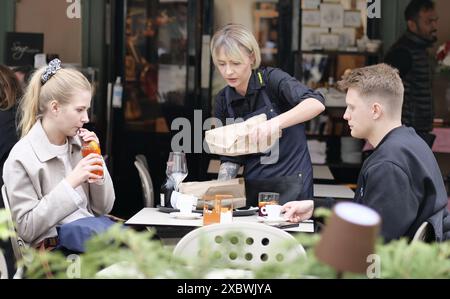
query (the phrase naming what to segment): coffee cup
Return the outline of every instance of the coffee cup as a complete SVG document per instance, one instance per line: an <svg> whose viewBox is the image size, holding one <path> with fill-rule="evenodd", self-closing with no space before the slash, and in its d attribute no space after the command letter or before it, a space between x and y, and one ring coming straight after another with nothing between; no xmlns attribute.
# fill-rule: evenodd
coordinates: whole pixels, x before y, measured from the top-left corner
<svg viewBox="0 0 450 299"><path fill-rule="evenodd" d="M265 207L267 215L267 219L271 220L280 219L282 210L282 206L277 204L274 204L270 205L266 205Z"/></svg>

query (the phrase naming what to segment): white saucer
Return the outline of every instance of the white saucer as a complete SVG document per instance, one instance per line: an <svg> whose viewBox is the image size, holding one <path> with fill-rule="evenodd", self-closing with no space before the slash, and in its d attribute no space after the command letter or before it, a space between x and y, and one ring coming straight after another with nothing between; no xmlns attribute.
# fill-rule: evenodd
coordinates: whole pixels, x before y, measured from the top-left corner
<svg viewBox="0 0 450 299"><path fill-rule="evenodd" d="M257 216L257 220L260 222L269 223L277 223L284 222L288 221L286 220L282 217L274 218L270 218L270 219L264 216L265 217L259 216Z"/></svg>
<svg viewBox="0 0 450 299"><path fill-rule="evenodd" d="M169 214L172 217L179 219L190 220L194 219L198 219L202 217L203 216L199 213L192 213L184 214L180 212L173 212Z"/></svg>

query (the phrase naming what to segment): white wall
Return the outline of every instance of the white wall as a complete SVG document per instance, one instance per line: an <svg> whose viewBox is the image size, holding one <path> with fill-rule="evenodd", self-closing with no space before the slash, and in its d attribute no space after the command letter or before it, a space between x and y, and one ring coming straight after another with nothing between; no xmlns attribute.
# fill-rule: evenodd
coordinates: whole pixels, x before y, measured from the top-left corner
<svg viewBox="0 0 450 299"><path fill-rule="evenodd" d="M69 19L66 12L69 5L65 0L21 0L16 2L16 15L15 32L35 32L44 33L44 53L54 53L59 54L63 63L74 63L81 64L81 19Z"/></svg>
<svg viewBox="0 0 450 299"><path fill-rule="evenodd" d="M252 0L219 0L214 2L215 30L229 23L239 23L253 30L253 16L254 4L262 1ZM263 2L272 2L277 3L277 0L267 0Z"/></svg>

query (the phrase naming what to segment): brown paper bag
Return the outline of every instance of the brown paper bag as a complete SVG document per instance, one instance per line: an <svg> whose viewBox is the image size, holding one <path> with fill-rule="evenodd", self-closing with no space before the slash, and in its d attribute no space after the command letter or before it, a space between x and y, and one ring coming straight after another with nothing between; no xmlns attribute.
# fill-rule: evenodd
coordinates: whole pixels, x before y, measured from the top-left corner
<svg viewBox="0 0 450 299"><path fill-rule="evenodd" d="M260 114L242 122L229 125L213 129L205 132L205 141L207 142L210 152L214 154L229 156L234 156L252 154L265 152L269 150L281 136L281 132L275 132L270 136L266 142L259 142L258 144L250 143L249 134L250 136L251 131L259 125L267 120L266 114Z"/></svg>
<svg viewBox="0 0 450 299"><path fill-rule="evenodd" d="M224 181L219 181L215 180L202 182L191 182L181 183L179 187L179 193L187 194L195 196L199 199L197 203L197 208L202 210L205 197L210 198L217 194L223 194L232 195L233 207L238 208L245 207L246 205L244 180L242 179L235 179ZM226 205L229 200L226 199L222 201Z"/></svg>

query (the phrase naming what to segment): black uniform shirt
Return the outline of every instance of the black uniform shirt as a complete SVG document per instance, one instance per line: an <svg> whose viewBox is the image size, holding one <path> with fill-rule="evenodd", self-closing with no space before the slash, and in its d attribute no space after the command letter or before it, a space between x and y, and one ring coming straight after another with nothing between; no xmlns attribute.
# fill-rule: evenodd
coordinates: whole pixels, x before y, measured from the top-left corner
<svg viewBox="0 0 450 299"><path fill-rule="evenodd" d="M275 108L278 108L279 115L289 110L307 98L314 98L318 100L323 104L325 100L323 95L309 88L291 76L280 69L269 67L252 72L248 86L247 91L245 96L240 95L233 87L227 86L219 92L215 99L215 117L221 120L222 125L226 125L226 119L232 117L228 114L227 107L226 90L230 88L231 100L231 106L234 112L236 118L240 117L242 118L251 113L261 108L265 105L263 98L260 93L260 89L264 88ZM221 156L221 162L231 162L243 165L245 157L235 157ZM258 75L258 71L262 73L263 83L261 85Z"/></svg>
<svg viewBox="0 0 450 299"><path fill-rule="evenodd" d="M286 112L307 98L315 98L324 104L324 99L321 94L312 90L280 69L268 67L262 70L266 91L270 99L275 106L279 108L279 113ZM246 94L245 96L240 95L234 88L228 86L221 90L216 97L215 102L215 116L221 120L225 125L225 119L229 116L227 110L227 103L225 95L225 89L231 89L232 100L231 98L231 106L233 109L236 117L243 117L256 110L264 106L264 102L258 91L263 87L259 81L257 72L253 71L250 78Z"/></svg>

